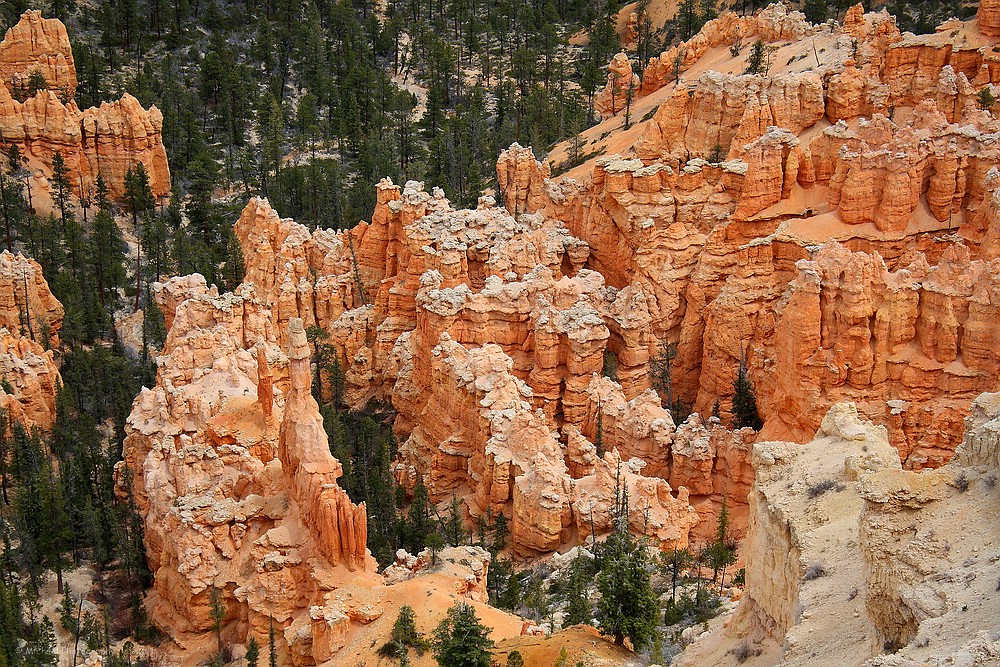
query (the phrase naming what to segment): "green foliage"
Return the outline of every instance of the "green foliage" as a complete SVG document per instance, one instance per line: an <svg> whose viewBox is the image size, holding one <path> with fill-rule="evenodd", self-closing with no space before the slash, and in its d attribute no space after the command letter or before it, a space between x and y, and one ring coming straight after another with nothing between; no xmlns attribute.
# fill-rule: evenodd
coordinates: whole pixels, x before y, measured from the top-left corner
<svg viewBox="0 0 1000 667"><path fill-rule="evenodd" d="M426 548L431 549L432 559L432 565L437 565L437 557L440 552L446 545L445 539L441 535L440 533L435 532L428 535L425 540Z"/></svg>
<svg viewBox="0 0 1000 667"><path fill-rule="evenodd" d="M384 657L399 659L407 658L410 647L415 649L420 656L430 647L430 642L421 637L415 626L415 611L408 605L403 605L400 610L391 632L389 640L379 650L379 654Z"/></svg>
<svg viewBox="0 0 1000 667"><path fill-rule="evenodd" d="M917 34L929 34L934 33L937 26L949 18L956 17L962 20L967 20L973 17L976 11L976 4L971 5L955 0L892 0L885 5L888 11L896 17L897 23L901 31L908 31Z"/></svg>
<svg viewBox="0 0 1000 667"><path fill-rule="evenodd" d="M492 551L497 552L503 551L507 544L507 538L509 534L508 522L506 517L503 513L499 513L496 517L493 532L493 540Z"/></svg>
<svg viewBox="0 0 1000 667"><path fill-rule="evenodd" d="M617 374L618 362L617 355L609 349L605 349L604 353L603 362L602 375L617 382L618 380Z"/></svg>
<svg viewBox="0 0 1000 667"><path fill-rule="evenodd" d="M467 534L463 527L464 523L462 515L461 505L457 497L453 495L450 502L448 513L443 524L444 532L449 544L454 547L458 546L463 543L466 538Z"/></svg>
<svg viewBox="0 0 1000 667"><path fill-rule="evenodd" d="M593 616L593 610L590 600L590 584L594 579L597 564L594 558L579 553L568 568L560 584L560 590L554 591L557 597L566 603L565 615L563 622L564 627L592 622Z"/></svg>
<svg viewBox="0 0 1000 667"><path fill-rule="evenodd" d="M612 516L614 529L607 539L601 551L601 567L597 577L597 586L601 596L596 610L601 633L612 637L617 645L623 645L626 636L636 650L640 651L652 641L659 618L658 602L651 586L649 562L645 544L631 535L628 528L629 502L627 488L618 483L616 487L616 497L615 508Z"/></svg>
<svg viewBox="0 0 1000 667"><path fill-rule="evenodd" d="M258 667L258 665L260 654L260 648L256 638L251 636L248 643L245 656L247 667Z"/></svg>
<svg viewBox="0 0 1000 667"><path fill-rule="evenodd" d="M980 90L977 95L977 103L980 109L984 111L990 111L995 103L996 99L992 92L990 86L986 86Z"/></svg>
<svg viewBox="0 0 1000 667"><path fill-rule="evenodd" d="M419 553L426 545L428 536L433 532L434 528L430 511L430 505L428 493L422 479L418 478L407 514L407 520L404 533L404 539L406 547L411 553Z"/></svg>
<svg viewBox="0 0 1000 667"><path fill-rule="evenodd" d="M827 20L828 4L825 0L805 0L802 8L807 20L814 24L819 24L823 23Z"/></svg>
<svg viewBox="0 0 1000 667"><path fill-rule="evenodd" d="M745 355L742 355L736 378L733 383L734 391L732 406L733 424L734 428L752 428L758 431L762 428L763 424L758 412L754 387L749 377Z"/></svg>
<svg viewBox="0 0 1000 667"><path fill-rule="evenodd" d="M223 651L221 633L226 612L226 608L219 589L214 586L210 589L209 602L209 612L212 623L212 629L216 636L217 644L217 651L216 662L221 665L223 661L222 655Z"/></svg>
<svg viewBox="0 0 1000 667"><path fill-rule="evenodd" d="M60 219L64 225L68 214L72 213L72 206L70 199L72 192L72 185L69 178L69 169L60 151L57 150L54 155L52 163L52 184L54 189L53 196L53 201L60 212Z"/></svg>
<svg viewBox="0 0 1000 667"><path fill-rule="evenodd" d="M491 651L494 645L493 641L489 639L489 629L480 623L472 606L464 603L459 603L449 609L446 616L437 627L434 633L433 654L440 667L491 667Z"/></svg>
<svg viewBox="0 0 1000 667"><path fill-rule="evenodd" d="M268 637L269 657L269 667L277 667L277 651L274 626L273 621L273 617L269 617Z"/></svg>
<svg viewBox="0 0 1000 667"><path fill-rule="evenodd" d="M524 667L525 663L523 658L520 652L516 650L512 650L508 655L506 663L506 667Z"/></svg>
<svg viewBox="0 0 1000 667"><path fill-rule="evenodd" d="M653 387L661 396L671 413L675 423L681 423L680 406L679 399L675 400L672 383L672 363L678 353L677 344L664 341L659 346L657 355L650 361L649 370Z"/></svg>
<svg viewBox="0 0 1000 667"><path fill-rule="evenodd" d="M762 39L758 39L752 45L748 59L747 66L745 70L746 74L762 75L767 74L770 64L770 54L769 49Z"/></svg>
<svg viewBox="0 0 1000 667"><path fill-rule="evenodd" d="M359 411L338 410L332 402L321 404L320 409L331 452L342 464L343 474L339 482L354 503L366 503L368 522L368 547L379 562L391 563L396 550L404 546L406 526L399 514L395 481L392 476L391 462L396 453L397 444L391 428L393 413L375 403Z"/></svg>
<svg viewBox="0 0 1000 667"><path fill-rule="evenodd" d="M514 570L513 564L509 559L494 557L489 568L487 586L491 604L502 609L512 610L519 605L523 588L521 578Z"/></svg>

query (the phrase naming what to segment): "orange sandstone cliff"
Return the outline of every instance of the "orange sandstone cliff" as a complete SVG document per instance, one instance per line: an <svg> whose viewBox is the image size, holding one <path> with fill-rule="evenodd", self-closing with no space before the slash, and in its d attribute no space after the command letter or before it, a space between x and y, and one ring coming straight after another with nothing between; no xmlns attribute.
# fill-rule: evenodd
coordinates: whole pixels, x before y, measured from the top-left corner
<svg viewBox="0 0 1000 667"><path fill-rule="evenodd" d="M994 283L1000 226L997 215L1000 158L993 139L1000 126L992 110L980 108L979 92L1000 82L1000 64L988 26L990 9L984 2L978 21L950 22L933 35L901 34L890 15L851 8L842 24L809 25L802 15L776 3L751 18L723 12L695 37L648 62L631 118L648 118L625 130L621 112L580 135L577 151L605 154L552 178L568 156L568 145L555 148L543 164L528 150L515 146L501 155L499 185L509 211L560 221L589 248L586 267L600 272L610 289L641 292L652 336L637 344L611 335L607 348L619 357L621 386L629 400L645 388L646 362L660 340L678 344L673 376L675 394L704 415L718 399L726 409L739 360L745 355L765 425L765 437L808 440L828 408L839 400L854 400L866 417L886 426L907 467L940 466L949 459L961 438L961 425L969 403L978 393L998 389L994 318L999 304ZM765 74L746 73L750 42L759 38L770 48ZM620 78L609 76L609 95Z"/></svg>
<svg viewBox="0 0 1000 667"><path fill-rule="evenodd" d="M78 84L72 49L65 26L59 19L44 19L40 11L30 10L23 14L20 21L9 29L0 45L0 80L11 94L25 94L28 89L28 80L33 73L41 74L50 90L56 91L65 99L73 99Z"/></svg>
<svg viewBox="0 0 1000 667"><path fill-rule="evenodd" d="M35 425L47 431L53 426L56 414L56 396L62 382L53 351L59 344L58 334L63 318L63 307L51 293L40 266L33 260L4 251L0 255L0 377L6 384L0 390L0 405L9 416L29 430Z"/></svg>
<svg viewBox="0 0 1000 667"><path fill-rule="evenodd" d="M244 284L235 292L221 295L198 274L158 283L154 294L170 325L154 389L144 389L136 399L126 428L125 459L116 470L119 494L131 491L143 520L145 543L155 582L147 602L154 622L169 632L174 643L165 652L185 664L196 664L208 654L204 638L212 630L211 601L214 589L225 606L222 635L233 645L245 645L251 635L264 645L273 618L281 665L355 664L373 656L387 637L399 606L409 604L419 611L421 629L429 633L457 596L470 601L501 638L518 636L523 620L485 606L489 553L474 547L447 548L438 556L441 565L431 569L429 551L416 557L401 552L382 578L366 548L367 519L364 505L354 505L337 483L343 469L330 450L317 405L311 394L310 355L302 319L290 317L280 345L269 309L255 294L254 285Z"/></svg>
<svg viewBox="0 0 1000 667"><path fill-rule="evenodd" d="M162 115L156 107L145 109L128 93L120 100L80 111L73 99L76 83L76 74L65 26L56 19L42 19L37 11L29 11L7 33L0 45L0 73L4 85L0 87L0 146L5 150L12 144L18 145L29 170L50 176L53 157L57 151L61 153L70 172L70 181L75 194L94 194L97 176L102 175L113 198L124 195L124 181L127 171L142 162L148 174L152 191L156 197L170 194L170 177L166 153L162 141ZM25 80L36 68L45 76L48 88L25 100Z"/></svg>

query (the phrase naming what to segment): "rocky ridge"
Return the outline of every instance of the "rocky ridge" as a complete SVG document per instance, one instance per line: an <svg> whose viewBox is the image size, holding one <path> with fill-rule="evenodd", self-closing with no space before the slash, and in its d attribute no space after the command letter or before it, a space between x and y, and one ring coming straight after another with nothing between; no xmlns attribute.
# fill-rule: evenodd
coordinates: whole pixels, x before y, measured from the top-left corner
<svg viewBox="0 0 1000 667"><path fill-rule="evenodd" d="M7 33L0 45L0 73L4 85L0 87L0 146L5 151L17 144L29 170L45 177L50 177L55 152L60 152L65 160L74 194L94 195L97 176L102 175L112 197L122 197L126 172L140 162L145 167L153 194L159 198L170 193L170 177L166 153L162 141L162 113L154 106L147 110L131 95L126 94L118 101L102 103L99 107L80 110L73 99L77 78L66 29L58 19L43 19L38 11L28 11ZM26 98L25 78L37 69L45 76L48 87ZM47 186L33 186L42 200Z"/></svg>
<svg viewBox="0 0 1000 667"><path fill-rule="evenodd" d="M988 351L993 328L984 326L998 304L990 281L997 252L995 133L1000 129L991 109L980 109L979 92L996 85L997 59L983 22L949 23L934 35L901 35L890 15L850 8L843 25L810 26L801 15L776 3L751 18L724 13L688 42L652 60L644 75L640 104L651 116L626 134L639 138L627 154L602 156L571 170L572 177L550 178L556 157L542 164L527 150L512 149L501 156L501 190L510 210L559 220L591 249L586 263L617 290L642 290L654 338L677 343L674 392L704 415L717 400L727 406L736 369L745 354L766 423L765 437L807 440L830 405L842 400L855 400L865 416L886 426L907 467L937 466L948 460L960 440L964 411L977 393L997 389L997 354ZM772 50L768 74L744 74L750 39L762 38ZM585 142L613 134L621 123L621 113L585 133ZM628 398L643 387L622 382ZM680 62L675 77L661 73Z"/></svg>
<svg viewBox="0 0 1000 667"><path fill-rule="evenodd" d="M63 307L51 293L40 266L33 260L4 251L0 255L0 376L5 384L0 390L0 405L10 417L19 422L28 430L36 426L48 431L53 426L56 413L56 396L62 382L53 351L58 348L60 329L63 317Z"/></svg>
<svg viewBox="0 0 1000 667"><path fill-rule="evenodd" d="M751 496L750 534L744 548L747 555L747 592L734 615L688 648L677 664L739 665L738 654L756 656L747 664L905 666L936 664L990 665L1000 658L1000 643L991 622L996 610L992 602L1000 557L989 537L996 532L996 460L998 395L986 393L975 400L962 442L952 462L942 468L917 472L902 469L898 455L889 447L886 430L861 420L852 404L838 404L826 415L813 443L758 443L753 451L758 474ZM733 650L741 644L750 650Z"/></svg>

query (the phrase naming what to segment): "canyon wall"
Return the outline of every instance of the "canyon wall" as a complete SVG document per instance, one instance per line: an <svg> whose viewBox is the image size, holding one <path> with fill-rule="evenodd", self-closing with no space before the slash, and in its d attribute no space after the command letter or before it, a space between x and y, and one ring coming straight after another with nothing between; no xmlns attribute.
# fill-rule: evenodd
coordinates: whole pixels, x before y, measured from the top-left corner
<svg viewBox="0 0 1000 667"><path fill-rule="evenodd" d="M65 26L57 19L44 19L40 11L30 10L23 14L20 21L9 29L0 43L0 80L11 94L27 94L30 75L36 72L42 75L49 89L57 92L65 100L72 99L78 85L72 49Z"/></svg>
<svg viewBox="0 0 1000 667"><path fill-rule="evenodd" d="M500 191L510 211L557 220L590 247L585 267L598 271L614 289L641 291L653 336L629 344L628 380L621 383L629 400L647 387L648 361L662 341L678 345L672 373L675 396L705 415L718 400L726 412L740 360L745 358L765 423L764 438L809 440L826 411L837 401L853 400L865 417L885 425L907 468L938 467L950 458L961 439L963 417L976 394L997 389L1000 358L989 325L999 303L993 280L1000 239L1000 157L992 140L1000 126L991 109L980 108L979 93L999 82L1000 64L981 9L979 22L952 22L933 35L902 35L889 15L851 8L842 24L809 25L801 15L775 3L752 18L726 13L708 23L696 37L652 60L643 77L642 96L651 116L629 132L636 140L623 155L605 155L572 169L573 178L551 178L557 163L537 161L531 151L514 146L498 160ZM622 122L620 113L581 135L581 152L612 144ZM771 49L766 74L745 73L750 41L759 38ZM615 335L607 346L622 357Z"/></svg>
<svg viewBox="0 0 1000 667"><path fill-rule="evenodd" d="M936 470L903 470L897 453L889 446L886 430L861 419L853 404L839 403L826 414L814 440L804 445L772 442L757 443L753 454L757 475L751 495L750 533L742 548L746 559L746 592L732 618L688 647L675 665L715 664L725 666L740 664L737 647L743 646L760 665L863 665L867 667L913 667L930 664L993 664L1000 655L1000 644L992 627L997 609L994 590L1000 571L1000 553L995 542L997 507L996 470L1000 397L985 393L974 401L963 439L952 462Z"/></svg>
<svg viewBox="0 0 1000 667"><path fill-rule="evenodd" d="M59 332L63 317L63 307L51 293L38 263L21 255L15 255L4 250L0 255L0 377L5 383L0 390L0 407L7 411L7 415L20 423L28 430L35 426L47 431L53 427L56 414L56 396L62 382L53 352L59 345Z"/></svg>
<svg viewBox="0 0 1000 667"><path fill-rule="evenodd" d="M30 11L23 15L20 22L9 30L0 45L0 72L4 85L0 87L0 147L6 152L11 145L17 145L29 171L50 177L55 152L61 153L69 170L69 180L75 194L95 195L97 176L102 176L112 197L123 197L125 174L141 162L147 173L154 196L161 197L170 193L170 177L166 153L162 141L162 114L155 106L145 110L132 95L126 94L119 100L81 111L73 100L76 84L76 73L65 27L57 19L42 19L38 12ZM36 68L45 76L48 87L27 98L24 80Z"/></svg>

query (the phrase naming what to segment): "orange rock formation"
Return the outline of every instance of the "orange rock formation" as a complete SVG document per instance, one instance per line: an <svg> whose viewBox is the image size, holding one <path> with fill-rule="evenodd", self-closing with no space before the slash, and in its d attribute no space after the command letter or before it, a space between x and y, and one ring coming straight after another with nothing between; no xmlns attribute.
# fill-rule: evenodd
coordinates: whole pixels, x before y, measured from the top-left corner
<svg viewBox="0 0 1000 667"><path fill-rule="evenodd" d="M372 222L348 232L309 231L289 220L280 220L263 200L251 200L236 226L246 260L246 277L272 307L272 320L278 325L295 316L325 329L340 352L346 373L346 399L357 406L374 397L391 399L398 411L397 430L402 439L397 475L409 487L421 476L436 500L460 493L473 513L506 511L511 517L514 546L523 555L549 551L574 538L590 515L574 509L585 493L588 503L606 504L614 498L608 482L618 464L597 458L593 437L591 384L603 365L606 345L614 330L630 342L647 340L636 294L608 290L597 272L580 270L588 257L587 247L558 224L533 215L519 222L485 198L477 211L454 211L439 191L429 195L413 182L402 189L384 180ZM652 507L650 525L664 544L686 544L690 527L697 521L682 491L677 497L664 480L643 477L635 463L628 478L638 507ZM517 185L518 173L511 172L511 186L524 193L506 199L513 208L534 200L531 178ZM572 441L568 455L558 439L564 424ZM657 417L669 433L674 426L657 402ZM619 367L620 376L629 376L632 362L625 354ZM630 440L621 437L623 455L632 455ZM607 529L606 517L599 517L598 528ZM630 381L649 384L643 376Z"/></svg>
<svg viewBox="0 0 1000 667"><path fill-rule="evenodd" d="M501 637L517 636L523 620L485 607L489 553L473 546L444 549L431 569L429 550L415 557L401 552L382 578L366 548L367 518L364 504L355 506L336 482L343 472L340 462L331 455L317 404L311 394L310 353L302 320L291 316L280 346L270 310L256 295L251 283L222 296L199 275L172 279L155 287L154 294L170 325L154 389L144 389L136 399L126 428L125 459L116 470L119 494L132 493L143 520L148 559L155 577L148 603L153 619L170 634L190 662L200 636L212 631L210 608L214 588L226 608L222 635L231 644L246 644L250 635L265 643L272 617L276 629L280 665L357 664L378 651L401 604L412 604L422 622L437 622L457 596L472 602Z"/></svg>
<svg viewBox="0 0 1000 667"><path fill-rule="evenodd" d="M4 251L0 255L0 377L9 385L10 393L6 387L0 390L0 404L10 416L30 430L33 425L49 431L54 423L56 395L61 384L61 378L53 354L59 343L58 333L63 320L63 307L51 293L42 273L41 267L33 260Z"/></svg>
<svg viewBox="0 0 1000 667"><path fill-rule="evenodd" d="M210 590L216 587L227 606L226 629L241 643L248 631L264 639L272 614L282 634L292 665L320 663L345 641L358 612L340 590L351 575L357 583L378 584L374 561L366 551L366 517L364 506L354 506L336 483L341 464L331 455L316 404L311 398L308 353L301 321L292 319L288 357L277 345L268 310L254 298L252 287L221 296L197 280L173 279L156 292L161 304L171 308L171 323L156 386L137 397L127 429L125 460L118 467L120 493L130 488L144 519L147 553L155 578L152 606L155 620L179 636L210 629ZM183 293L184 299L170 303L167 296Z"/></svg>
<svg viewBox="0 0 1000 667"><path fill-rule="evenodd" d="M40 11L30 10L24 13L18 23L9 29L0 44L0 80L11 94L23 94L27 92L29 79L32 73L37 72L43 76L49 89L58 92L63 99L70 100L76 94L77 80L72 50L65 26L57 19L44 19Z"/></svg>
<svg viewBox="0 0 1000 667"><path fill-rule="evenodd" d="M72 99L76 84L76 75L65 27L57 19L41 19L39 12L28 11L18 24L9 30L0 47L0 71L5 85L0 87L0 144L5 150L12 144L17 144L30 169L49 176L55 152L61 153L70 171L70 180L75 193L93 193L97 176L102 175L113 198L124 195L124 181L127 171L141 162L149 175L150 185L155 196L164 196L170 193L170 179L166 153L162 141L162 115L155 106L145 110L133 96L126 94L119 100L81 111ZM36 65L40 66L50 87L21 102L13 96L11 90L17 91L26 72Z"/></svg>
<svg viewBox="0 0 1000 667"><path fill-rule="evenodd" d="M606 155L572 170L568 179L545 177L559 157L542 164L520 147L501 155L501 191L509 202L504 183L519 183L516 211L559 220L590 248L586 264L616 290L639 292L653 337L621 343L614 331L606 346L628 365L621 382L626 398L634 398L646 387L647 363L659 340L678 344L673 376L675 393L704 415L718 398L726 408L739 358L746 356L769 437L808 439L826 410L837 400L855 400L866 417L886 426L907 467L938 466L948 460L960 440L962 417L976 393L998 389L995 334L981 323L994 316L997 305L990 261L1000 255L1000 156L992 142L1000 122L978 104L978 91L1000 81L1000 58L973 24L949 23L948 30L926 36L901 35L890 15L851 8L842 27L810 26L801 15L774 4L752 18L724 13L688 42L649 62L638 107L656 112L628 134L639 139L625 155ZM768 75L744 74L749 42L757 37L772 46ZM622 123L612 118L583 134L583 145L617 145L606 136Z"/></svg>

